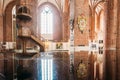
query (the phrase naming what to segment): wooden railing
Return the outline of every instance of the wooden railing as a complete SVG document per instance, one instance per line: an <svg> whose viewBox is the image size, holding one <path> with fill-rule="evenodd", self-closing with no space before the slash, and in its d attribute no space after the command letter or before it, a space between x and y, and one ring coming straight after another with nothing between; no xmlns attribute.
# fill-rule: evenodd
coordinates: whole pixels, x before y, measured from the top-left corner
<svg viewBox="0 0 120 80"><path fill-rule="evenodd" d="M31 34L33 36L39 39L44 42L47 40L39 34L35 32Z"/></svg>
<svg viewBox="0 0 120 80"><path fill-rule="evenodd" d="M39 45L41 46L42 51L44 51L45 47L45 41L47 40L40 35L36 33L33 33L29 35L19 35L19 37L31 38L31 39Z"/></svg>

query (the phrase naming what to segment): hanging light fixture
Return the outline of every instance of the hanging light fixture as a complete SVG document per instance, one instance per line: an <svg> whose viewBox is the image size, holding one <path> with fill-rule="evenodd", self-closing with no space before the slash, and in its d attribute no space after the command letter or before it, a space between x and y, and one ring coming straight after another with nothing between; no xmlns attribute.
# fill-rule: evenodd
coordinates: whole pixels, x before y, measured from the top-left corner
<svg viewBox="0 0 120 80"><path fill-rule="evenodd" d="M26 0L25 0L24 4L23 4L18 8L17 17L19 20L24 21L30 21L32 18L30 10L27 6Z"/></svg>

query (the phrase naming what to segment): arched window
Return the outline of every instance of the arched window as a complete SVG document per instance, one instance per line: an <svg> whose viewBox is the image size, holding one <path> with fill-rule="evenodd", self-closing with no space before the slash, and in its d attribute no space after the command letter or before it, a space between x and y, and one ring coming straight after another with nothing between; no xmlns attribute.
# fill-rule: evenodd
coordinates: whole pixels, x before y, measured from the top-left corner
<svg viewBox="0 0 120 80"><path fill-rule="evenodd" d="M44 38L49 39L53 39L53 35L52 37L53 33L53 14L51 9L47 6L45 6L41 13L41 34Z"/></svg>
<svg viewBox="0 0 120 80"><path fill-rule="evenodd" d="M12 10L12 40L15 41L16 41L16 6L14 6Z"/></svg>

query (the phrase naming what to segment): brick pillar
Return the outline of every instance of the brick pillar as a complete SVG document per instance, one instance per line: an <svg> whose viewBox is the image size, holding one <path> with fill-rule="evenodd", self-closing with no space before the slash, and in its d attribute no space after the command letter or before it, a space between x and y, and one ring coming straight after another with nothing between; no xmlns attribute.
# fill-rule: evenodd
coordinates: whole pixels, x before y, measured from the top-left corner
<svg viewBox="0 0 120 80"><path fill-rule="evenodd" d="M117 0L108 0L108 6L107 11L108 9L107 23L108 21L107 25L106 40L106 52L105 50L106 54L105 52L106 56L106 70L105 68L106 72L106 79L104 80L116 80L116 44L118 44L118 42L116 42L116 37L117 33L116 35L117 27L117 16L118 18L117 13L117 8L118 10L117 3L118 3Z"/></svg>
<svg viewBox="0 0 120 80"><path fill-rule="evenodd" d="M116 48L116 80L120 80L120 0L118 0L117 4L118 2L117 9L117 21L118 19L117 24L117 34L115 35L117 35Z"/></svg>
<svg viewBox="0 0 120 80"><path fill-rule="evenodd" d="M0 42L3 41L3 17L4 16L0 15Z"/></svg>

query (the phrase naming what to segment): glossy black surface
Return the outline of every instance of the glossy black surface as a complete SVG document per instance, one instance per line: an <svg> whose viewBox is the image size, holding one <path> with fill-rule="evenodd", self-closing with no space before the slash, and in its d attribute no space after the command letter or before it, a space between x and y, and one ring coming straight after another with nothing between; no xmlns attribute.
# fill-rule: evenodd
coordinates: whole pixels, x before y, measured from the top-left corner
<svg viewBox="0 0 120 80"><path fill-rule="evenodd" d="M16 61L20 63L16 66L18 66L16 71L18 75L17 76L18 80L22 80L20 79L27 80L25 79L32 80L75 80L71 77L70 68L70 61L69 57L70 58L68 53L66 52L45 52L47 53L42 53L38 54L35 56L33 57L35 58L23 58L23 59L21 58ZM20 66L22 65L21 69L22 68L21 70L19 67ZM22 78L20 78L21 76ZM23 78L24 76L25 78ZM26 77L25 76L26 74Z"/></svg>

